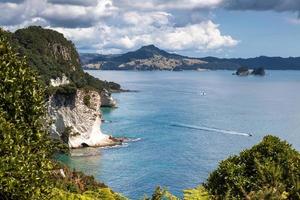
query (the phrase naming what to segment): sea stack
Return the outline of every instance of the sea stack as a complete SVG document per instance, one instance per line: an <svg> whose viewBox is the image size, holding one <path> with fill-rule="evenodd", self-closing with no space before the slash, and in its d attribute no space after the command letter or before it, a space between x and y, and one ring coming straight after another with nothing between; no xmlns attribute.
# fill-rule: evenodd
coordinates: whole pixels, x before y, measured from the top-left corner
<svg viewBox="0 0 300 200"><path fill-rule="evenodd" d="M248 76L250 73L249 69L246 67L242 67L238 68L235 74L239 76Z"/></svg>
<svg viewBox="0 0 300 200"><path fill-rule="evenodd" d="M263 67L258 67L260 68L255 68L251 73L252 75L259 76L264 76L265 75L265 71Z"/></svg>

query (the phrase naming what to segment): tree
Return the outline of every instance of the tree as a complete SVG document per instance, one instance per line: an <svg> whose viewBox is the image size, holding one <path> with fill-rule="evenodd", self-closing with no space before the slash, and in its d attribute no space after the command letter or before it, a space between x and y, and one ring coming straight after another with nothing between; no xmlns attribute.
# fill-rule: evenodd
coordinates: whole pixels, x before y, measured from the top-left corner
<svg viewBox="0 0 300 200"><path fill-rule="evenodd" d="M260 143L249 149L242 152L238 156L233 156L221 162L217 170L211 173L207 181L204 185L208 192L213 195L215 199L300 199L300 154L287 143L274 136L266 136Z"/></svg>
<svg viewBox="0 0 300 200"><path fill-rule="evenodd" d="M26 59L19 57L8 43L6 38L0 33L0 127L0 199L40 199L49 194L51 189L50 172L52 168L52 163L50 159L54 150L53 142L48 137L45 108L44 95L44 89L39 82L39 78L30 68L26 62Z"/></svg>
<svg viewBox="0 0 300 200"><path fill-rule="evenodd" d="M179 200L179 198L178 198L172 194L166 189L164 189L159 186L158 186L153 193L151 198L147 197L148 196L144 197L144 200Z"/></svg>

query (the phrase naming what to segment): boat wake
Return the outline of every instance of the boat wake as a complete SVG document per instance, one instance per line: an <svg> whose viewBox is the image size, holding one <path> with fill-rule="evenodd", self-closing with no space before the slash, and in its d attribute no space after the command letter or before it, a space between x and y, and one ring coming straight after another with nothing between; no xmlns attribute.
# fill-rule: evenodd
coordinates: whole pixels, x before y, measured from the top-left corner
<svg viewBox="0 0 300 200"><path fill-rule="evenodd" d="M200 94L202 96L206 96L207 94L207 93L203 91L197 92L198 91L194 92L190 91L176 90L167 90L169 91L178 93L183 94Z"/></svg>
<svg viewBox="0 0 300 200"><path fill-rule="evenodd" d="M252 135L251 133L246 133L240 132L229 130L220 129L209 127L201 126L197 126L185 124L181 124L177 123L179 124L171 124L171 126L176 127L192 129L196 130L200 130L212 132L220 133L224 134L237 135L249 137L253 136Z"/></svg>
<svg viewBox="0 0 300 200"><path fill-rule="evenodd" d="M137 142L141 140L141 138L128 138L124 141L129 142Z"/></svg>

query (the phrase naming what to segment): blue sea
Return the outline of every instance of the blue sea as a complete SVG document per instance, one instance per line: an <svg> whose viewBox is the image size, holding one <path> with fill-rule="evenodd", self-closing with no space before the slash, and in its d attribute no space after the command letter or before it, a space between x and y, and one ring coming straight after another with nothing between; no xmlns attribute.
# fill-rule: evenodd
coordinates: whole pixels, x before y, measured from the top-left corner
<svg viewBox="0 0 300 200"><path fill-rule="evenodd" d="M172 193L181 197L183 189L192 188L205 181L211 171L215 169L220 161L257 143L267 134L273 134L291 143L296 149L300 150L300 71L267 71L266 77L243 77L233 76L231 71L210 71L204 72L188 71L178 72L156 71L139 72L135 71L86 71L97 78L120 83L124 89L137 90L138 92L117 93L112 95L118 102L118 108L101 110L107 123L101 125L103 132L114 136L127 137L138 140L118 147L103 149L85 149L72 152L73 156L66 156L61 159L71 167L95 176L97 180L104 182L114 190L123 194L131 199L139 199L147 193L148 197L158 185L168 188Z"/></svg>

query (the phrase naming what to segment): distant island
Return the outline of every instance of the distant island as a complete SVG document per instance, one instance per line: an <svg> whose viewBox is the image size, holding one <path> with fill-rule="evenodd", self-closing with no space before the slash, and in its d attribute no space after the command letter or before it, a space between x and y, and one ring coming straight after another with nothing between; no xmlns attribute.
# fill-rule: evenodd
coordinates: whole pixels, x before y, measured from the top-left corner
<svg viewBox="0 0 300 200"><path fill-rule="evenodd" d="M265 76L266 73L264 68L263 67L255 68L252 70L251 70L246 67L240 67L240 69L239 67L235 73L233 73L233 75L244 76L252 75L257 76Z"/></svg>
<svg viewBox="0 0 300 200"><path fill-rule="evenodd" d="M84 69L103 70L167 70L171 71L194 70L210 69L211 70L236 70L243 67L251 69L262 68L269 70L300 70L300 57L290 57L286 58L278 57L272 57L262 56L254 58L222 58L212 57L194 58L171 53L160 49L154 45L142 46L139 50L121 54L109 55L105 55L93 53L81 53L80 58Z"/></svg>

